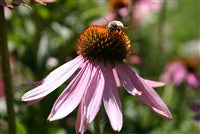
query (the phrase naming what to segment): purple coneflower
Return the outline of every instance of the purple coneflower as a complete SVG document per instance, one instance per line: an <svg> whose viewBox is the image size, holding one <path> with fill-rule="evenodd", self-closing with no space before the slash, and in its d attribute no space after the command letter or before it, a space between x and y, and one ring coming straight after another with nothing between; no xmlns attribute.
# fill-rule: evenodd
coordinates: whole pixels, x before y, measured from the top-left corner
<svg viewBox="0 0 200 134"><path fill-rule="evenodd" d="M36 85L37 87L26 93L22 97L22 101L27 101L29 105L35 104L57 88L73 75L79 68L80 70L78 73L60 95L54 104L48 119L50 121L61 119L68 115L79 105L76 123L76 133L84 133L87 129L88 125L93 121L99 110L103 100L104 107L112 127L116 131L120 131L123 123L122 114L122 109L117 87L118 79L120 79L122 84L128 93L136 97L148 106L159 115L165 119L172 121L172 116L166 105L152 87L165 85L161 82L157 82L143 79L139 76L127 65L123 61L127 56L130 53L131 47L130 41L123 30L123 24L117 20L109 23L108 27L96 26L90 26L81 33L77 41L77 46L78 48L77 53L80 55L56 69L41 81L28 85Z"/></svg>
<svg viewBox="0 0 200 134"><path fill-rule="evenodd" d="M161 76L161 80L167 83L171 83L175 86L179 86L182 82L186 82L187 85L191 88L195 88L200 87L200 75L196 72L198 64L198 56L196 60L196 58L192 59L181 58L170 62L166 65L164 73Z"/></svg>

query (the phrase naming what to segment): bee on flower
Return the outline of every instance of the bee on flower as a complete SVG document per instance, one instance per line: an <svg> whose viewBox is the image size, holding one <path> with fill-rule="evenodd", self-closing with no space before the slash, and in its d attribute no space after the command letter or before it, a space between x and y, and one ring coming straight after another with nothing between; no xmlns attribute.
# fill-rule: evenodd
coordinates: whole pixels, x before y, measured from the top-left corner
<svg viewBox="0 0 200 134"><path fill-rule="evenodd" d="M123 28L124 28L123 24L119 21L111 21L107 27L93 25L88 27L81 33L77 41L77 52L78 56L74 59L64 64L53 71L43 79L37 82L26 84L36 86L35 88L29 91L22 96L22 101L26 101L29 106L40 101L70 78L78 69L80 69L78 73L63 91L54 104L48 118L49 121L61 119L67 116L78 106L78 111L75 128L77 133L84 133L87 129L88 125L94 120L103 102L103 104L111 125L114 131L120 131L123 124L122 109L117 86L120 80L126 91L130 94L136 97L159 115L165 119L172 121L173 118L169 110L158 94L154 91L153 87L163 86L164 83L144 79L134 72L124 61L131 52L131 43Z"/></svg>

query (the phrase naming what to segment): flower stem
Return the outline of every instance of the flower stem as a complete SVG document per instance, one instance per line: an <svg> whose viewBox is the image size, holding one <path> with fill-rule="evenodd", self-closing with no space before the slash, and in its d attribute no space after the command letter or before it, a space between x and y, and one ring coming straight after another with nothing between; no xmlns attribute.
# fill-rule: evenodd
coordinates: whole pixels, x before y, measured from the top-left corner
<svg viewBox="0 0 200 134"><path fill-rule="evenodd" d="M100 134L100 114L99 112L94 120L94 134Z"/></svg>
<svg viewBox="0 0 200 134"><path fill-rule="evenodd" d="M7 43L7 37L6 22L4 14L4 7L2 6L0 6L0 47L1 55L2 61L1 59L3 79L5 87L5 93L7 109L7 113L9 126L9 134L16 134L15 117L14 106L14 102L12 90L11 75L9 59L9 55Z"/></svg>

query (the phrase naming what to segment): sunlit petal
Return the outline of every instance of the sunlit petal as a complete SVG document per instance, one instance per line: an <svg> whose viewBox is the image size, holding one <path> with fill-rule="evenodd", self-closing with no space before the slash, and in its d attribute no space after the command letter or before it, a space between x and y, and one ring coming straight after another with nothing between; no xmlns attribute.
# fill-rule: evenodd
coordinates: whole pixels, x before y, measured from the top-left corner
<svg viewBox="0 0 200 134"><path fill-rule="evenodd" d="M117 67L119 68L125 72L130 79L134 86L140 91L142 91L142 94L140 95L136 95L136 97L148 106L154 111L162 117L172 122L173 118L170 111L169 111L167 107L160 97L151 86L146 84L144 80L139 77L134 71L130 69L127 65L124 64Z"/></svg>
<svg viewBox="0 0 200 134"><path fill-rule="evenodd" d="M122 112L121 105L118 93L117 86L116 86L114 77L112 71L111 67L106 67L104 72L105 78L105 87L103 97L104 106L108 117L110 121L112 128L116 131L120 131L122 127L123 121L122 116Z"/></svg>
<svg viewBox="0 0 200 134"><path fill-rule="evenodd" d="M44 79L42 84L39 86L33 89L26 93L22 96L22 101L28 101L37 100L41 98L43 98L47 95L53 91L62 84L78 69L81 64L83 64L83 60L80 56L75 59L61 66L52 72Z"/></svg>
<svg viewBox="0 0 200 134"><path fill-rule="evenodd" d="M82 68L82 69L79 73L74 79L62 93L58 98L54 104L50 114L48 118L48 120L52 121L55 120L63 118L73 111L77 106L80 102L83 95L83 94L88 86L89 81L90 82L91 69L90 67L86 65L86 66Z"/></svg>

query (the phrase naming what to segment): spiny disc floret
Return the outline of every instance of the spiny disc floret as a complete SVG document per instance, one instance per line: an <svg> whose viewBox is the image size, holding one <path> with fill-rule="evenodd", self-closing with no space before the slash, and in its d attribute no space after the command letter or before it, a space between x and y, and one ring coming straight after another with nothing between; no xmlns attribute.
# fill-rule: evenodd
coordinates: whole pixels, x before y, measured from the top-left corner
<svg viewBox="0 0 200 134"><path fill-rule="evenodd" d="M130 46L131 48L130 41L127 36L122 29L112 29L112 31L109 31L106 27L98 26L89 26L88 28L81 33L79 37L77 42L77 46L78 48L77 53L82 55L85 58L94 61L109 63L113 65L117 62L122 62L127 56L130 52Z"/></svg>

